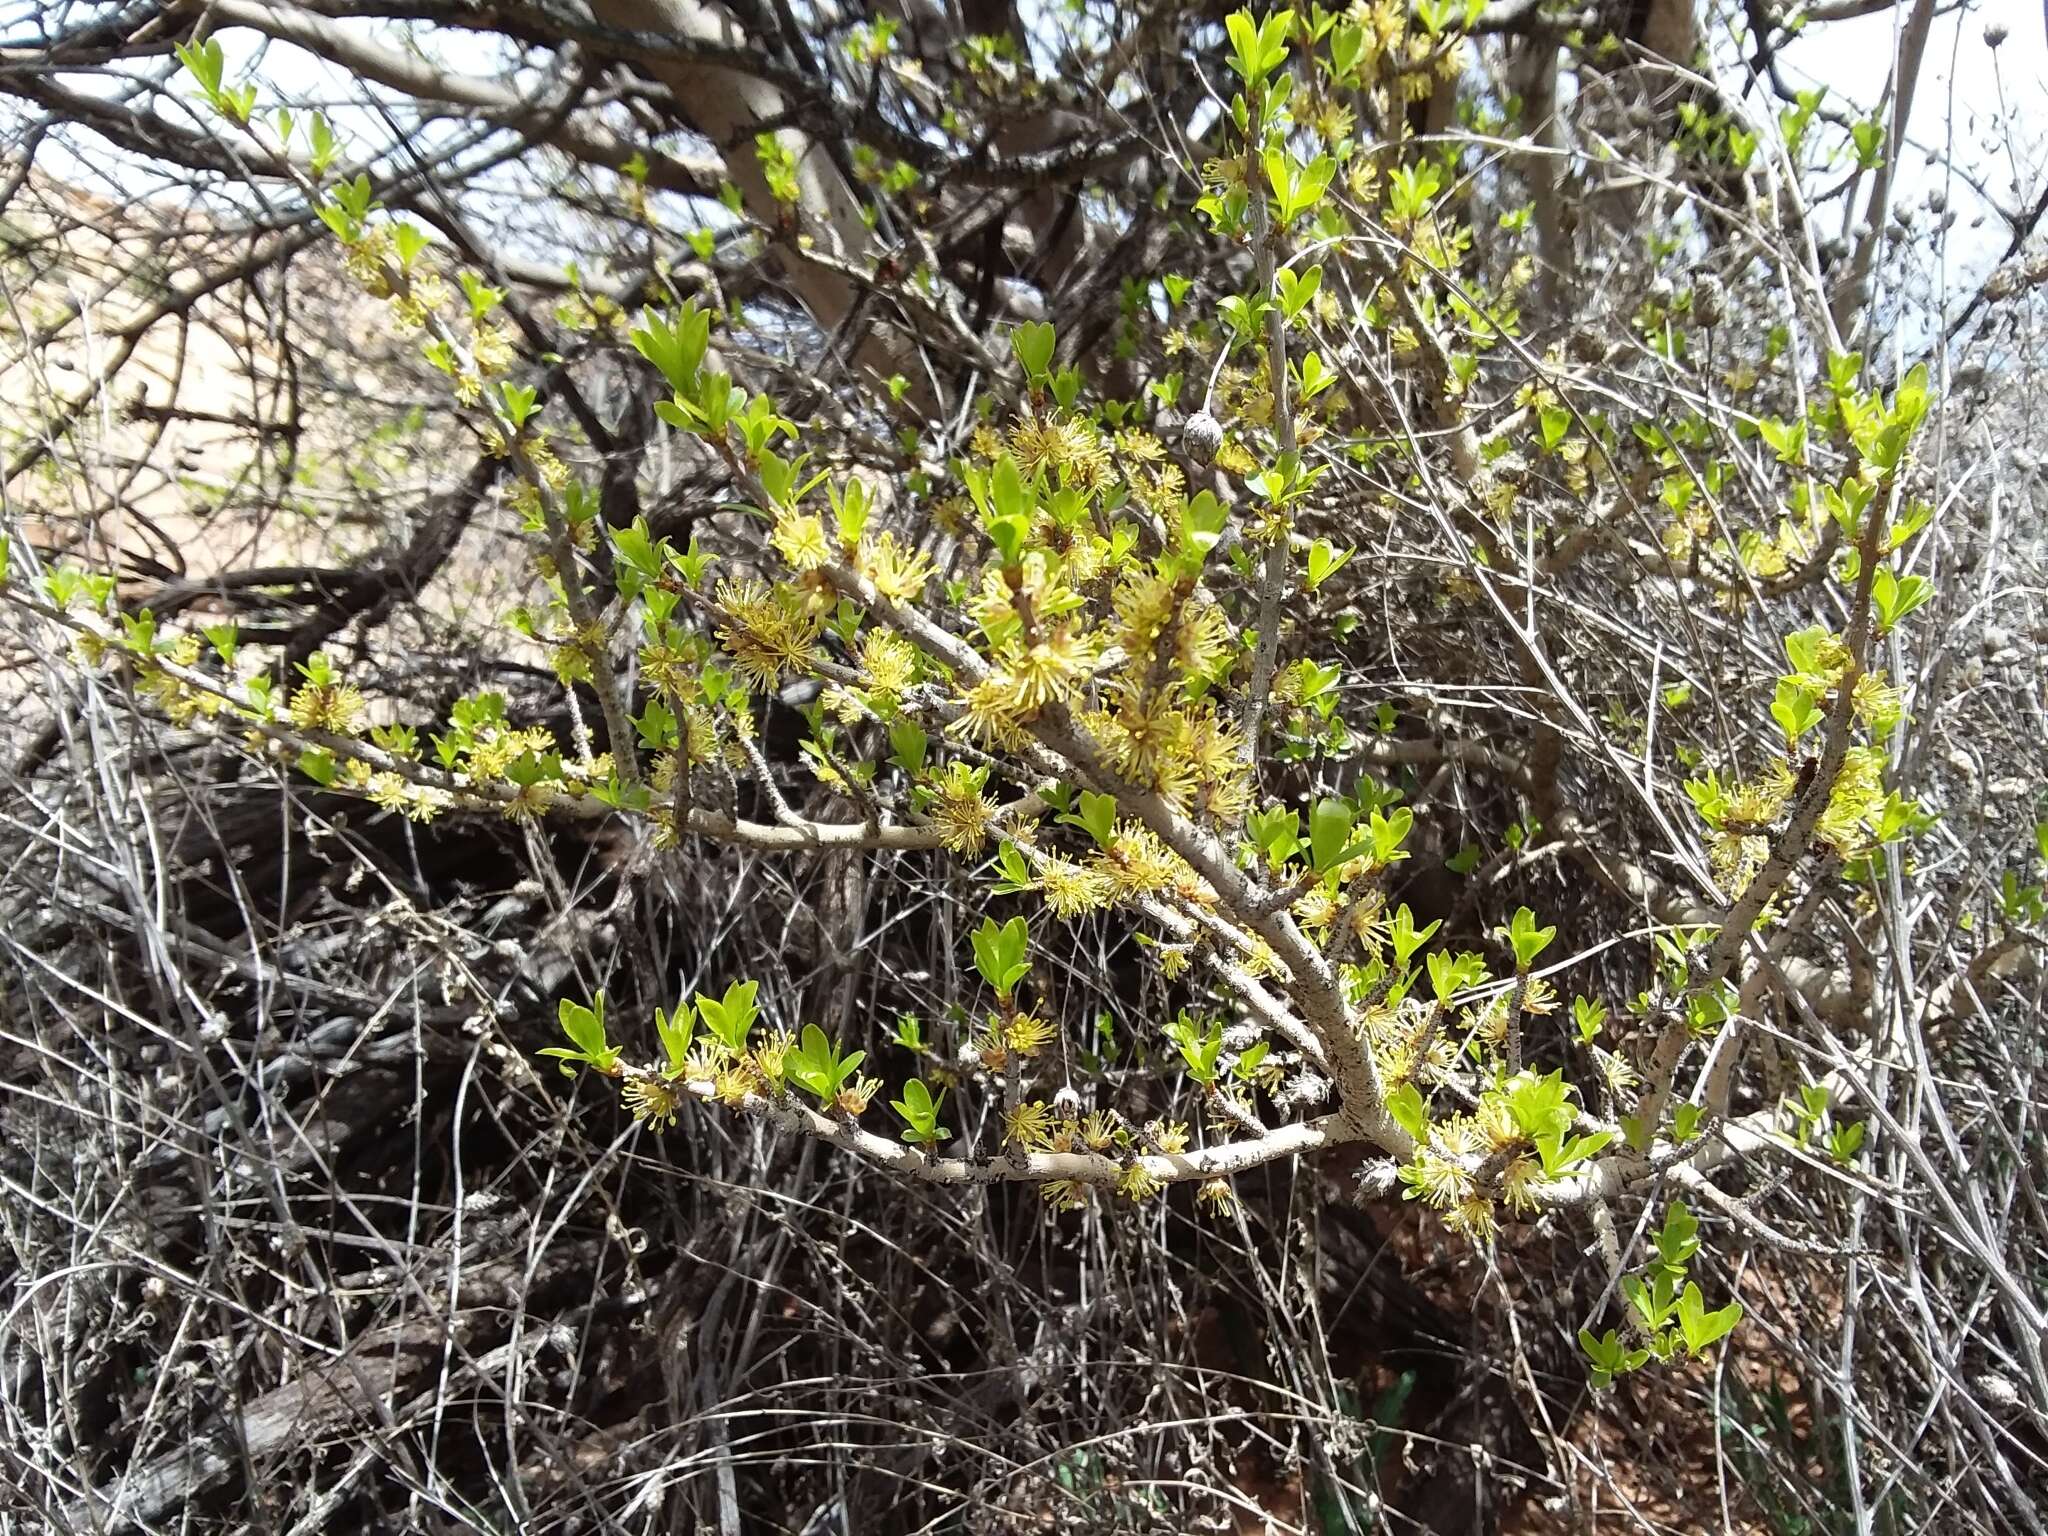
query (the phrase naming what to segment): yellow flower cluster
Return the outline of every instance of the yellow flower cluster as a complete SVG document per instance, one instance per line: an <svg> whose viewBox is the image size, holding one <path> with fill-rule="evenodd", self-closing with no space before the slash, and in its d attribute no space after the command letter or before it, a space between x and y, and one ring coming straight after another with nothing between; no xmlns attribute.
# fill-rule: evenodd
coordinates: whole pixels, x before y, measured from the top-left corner
<svg viewBox="0 0 2048 1536"><path fill-rule="evenodd" d="M857 554L855 564L860 573L868 579L882 596L894 602L907 604L919 602L935 570L931 557L923 551L903 545L892 531L885 530L877 536L864 542Z"/></svg>
<svg viewBox="0 0 2048 1536"><path fill-rule="evenodd" d="M984 793L988 771L956 760L932 783L927 813L939 832L943 847L963 856L978 854L986 844L998 807Z"/></svg>
<svg viewBox="0 0 2048 1536"><path fill-rule="evenodd" d="M787 587L772 588L758 579L722 580L714 598L727 619L716 631L743 677L763 691L773 691L787 675L805 675L818 661L817 642L822 630L822 616L807 604L802 595Z"/></svg>
<svg viewBox="0 0 2048 1536"><path fill-rule="evenodd" d="M288 710L291 723L301 730L320 731L343 736L354 735L365 718L367 707L363 694L354 685L343 683L319 684L308 683L293 691Z"/></svg>

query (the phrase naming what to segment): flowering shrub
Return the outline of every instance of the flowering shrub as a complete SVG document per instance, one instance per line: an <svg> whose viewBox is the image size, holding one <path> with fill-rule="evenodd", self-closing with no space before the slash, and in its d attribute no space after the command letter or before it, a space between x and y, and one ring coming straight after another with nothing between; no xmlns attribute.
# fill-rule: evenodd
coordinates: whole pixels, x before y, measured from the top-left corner
<svg viewBox="0 0 2048 1536"><path fill-rule="evenodd" d="M573 1079L600 1079L646 1132L683 1136L698 1116L759 1121L927 1186L1032 1185L1049 1214L1154 1203L1187 1184L1202 1220L1233 1223L1251 1170L1338 1153L1357 1199L1426 1208L1444 1238L1496 1256L1537 1225L1582 1225L1603 1279L1573 1333L1590 1384L1709 1354L1737 1328L1746 1304L1702 1252L1713 1233L1780 1241L1727 1187L1760 1166L1853 1182L1896 1129L1867 1075L1904 1026L1873 1015L1868 959L1811 960L1818 934L1896 909L1937 812L1906 768L1918 684L1906 641L1944 611L1925 546L1939 515L1925 444L1940 411L1934 375L1856 349L1857 317L1829 302L1797 209L1813 110L1762 131L1733 103L1685 102L1673 152L1744 182L1757 257L1681 289L1667 272L1715 248L1707 228L1655 233L1642 283L1621 254L1576 254L1554 173L1523 138L1497 163L1474 150L1520 108L1489 97L1441 141L1406 125L1462 72L1490 6L1234 12L1214 39L1232 90L1173 214L1182 248L1222 252L1197 281L1166 269L1129 278L1107 322L952 327L957 409L865 346L844 420L748 367L745 306L677 284L562 310L650 403L656 442L716 481L688 526L607 494L605 468L505 283L384 200L323 115L267 114L212 40L178 46L187 78L230 140L295 186L494 468L535 586L494 639L546 660L564 718L487 687L440 708L357 675L337 646L280 668L230 622L166 622L120 604L109 573L18 548L6 591L174 725L233 739L312 784L397 817L607 827L642 860L715 844L940 884L964 900L943 1017L828 1025L792 1009L766 955L731 957L687 988L639 975L628 1010L596 988L557 997L558 1042L533 1048ZM754 141L762 248L832 276L800 135L770 129ZM1434 625L1504 647L1513 683L1486 685L1492 725L1474 725L1458 687L1411 682L1406 660ZM1145 997L1143 1039L1122 1056L1092 1046L1075 1005L1120 985ZM2008 937L2040 930L2039 869L2024 848L1984 920ZM854 168L879 209L915 215L919 175L874 155ZM950 292L911 240L894 303L946 313ZM1631 301L1599 318L1575 316L1555 287L1576 269ZM1090 976L1078 933L1126 938L1142 978ZM854 57L886 71L896 32L877 23ZM1846 127L1866 171L1883 164L1882 134ZM730 233L711 221L689 238L701 255Z"/></svg>

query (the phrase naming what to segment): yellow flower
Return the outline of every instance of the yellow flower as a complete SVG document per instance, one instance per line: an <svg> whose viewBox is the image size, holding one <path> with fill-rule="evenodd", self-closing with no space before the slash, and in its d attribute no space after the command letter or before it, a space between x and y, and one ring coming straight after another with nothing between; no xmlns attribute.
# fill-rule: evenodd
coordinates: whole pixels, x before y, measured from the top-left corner
<svg viewBox="0 0 2048 1536"><path fill-rule="evenodd" d="M867 630L862 636L859 651L860 664L872 691L893 697L900 695L916 681L917 653L910 643L891 631L876 627Z"/></svg>
<svg viewBox="0 0 2048 1536"><path fill-rule="evenodd" d="M758 580L722 581L714 597L729 618L718 630L718 638L733 657L742 676L767 692L779 686L784 673L807 673L817 660L815 645L822 628L822 615L811 611L800 595L787 588L771 589Z"/></svg>
<svg viewBox="0 0 2048 1536"><path fill-rule="evenodd" d="M1119 431L1114 438L1118 451L1127 458L1141 463L1152 464L1161 461L1165 455L1164 447L1154 435L1141 429L1130 428Z"/></svg>
<svg viewBox="0 0 2048 1536"><path fill-rule="evenodd" d="M634 1119L644 1123L652 1130L659 1131L674 1124L682 1099L681 1093L672 1085L659 1077L635 1075L627 1080L622 1089L622 1101Z"/></svg>
<svg viewBox="0 0 2048 1536"><path fill-rule="evenodd" d="M893 531L885 531L862 548L856 562L859 569L884 597L899 603L914 603L920 600L934 570L931 557L923 551L902 546Z"/></svg>
<svg viewBox="0 0 2048 1536"><path fill-rule="evenodd" d="M973 855L985 845L997 810L996 804L982 793L988 771L955 761L935 787L927 812L939 833L943 847L962 855Z"/></svg>
<svg viewBox="0 0 2048 1536"><path fill-rule="evenodd" d="M1207 1206L1220 1215L1229 1213L1237 1207L1238 1200L1229 1181L1223 1178L1213 1178L1202 1182L1197 1191L1196 1197L1198 1204Z"/></svg>
<svg viewBox="0 0 2048 1536"><path fill-rule="evenodd" d="M1053 1211L1077 1211L1085 1208L1087 1203L1088 1186L1080 1181L1072 1180L1051 1180L1040 1186L1040 1196Z"/></svg>
<svg viewBox="0 0 2048 1536"><path fill-rule="evenodd" d="M1015 1051L1018 1055L1028 1057L1042 1049L1053 1039L1054 1031L1050 1024L1034 1015L1020 1012L1010 1019L1007 1026L1000 1028L1001 1039L1008 1049ZM999 1027L992 1018L991 1027Z"/></svg>
<svg viewBox="0 0 2048 1536"><path fill-rule="evenodd" d="M1008 657L1019 715L1031 715L1050 703L1068 698L1079 680L1084 678L1094 658L1086 637L1069 626L1063 626L1051 635Z"/></svg>
<svg viewBox="0 0 2048 1536"><path fill-rule="evenodd" d="M1399 1173L1407 1187L1406 1198L1418 1199L1440 1211L1445 1211L1473 1195L1471 1176L1456 1164L1428 1149L1423 1149L1413 1163L1403 1166Z"/></svg>
<svg viewBox="0 0 2048 1536"><path fill-rule="evenodd" d="M847 1115L857 1117L865 1112L882 1086L881 1079L869 1076L862 1076L840 1090L834 1102L837 1108Z"/></svg>
<svg viewBox="0 0 2048 1536"><path fill-rule="evenodd" d="M555 786L546 780L538 780L530 784L515 787L512 795L501 804L501 812L507 820L532 822L543 815L555 801Z"/></svg>
<svg viewBox="0 0 2048 1536"><path fill-rule="evenodd" d="M1203 164L1201 171L1203 183L1212 190L1219 192L1244 189L1246 185L1245 158L1241 155L1229 157L1212 157Z"/></svg>
<svg viewBox="0 0 2048 1536"><path fill-rule="evenodd" d="M1005 1111L1004 1126L1004 1142L1035 1150L1044 1148L1050 1139L1052 1117L1048 1106L1038 1101L1028 1101L1009 1106Z"/></svg>
<svg viewBox="0 0 2048 1536"><path fill-rule="evenodd" d="M1108 477L1110 458L1098 431L1083 418L1063 415L1054 418L1027 416L1011 428L1008 445L1027 481L1043 473L1055 478L1064 470L1070 484L1084 490L1092 489Z"/></svg>
<svg viewBox="0 0 2048 1536"><path fill-rule="evenodd" d="M1105 906L1113 893L1114 887L1110 878L1098 868L1084 866L1055 856L1047 858L1038 871L1046 904L1060 919L1070 919Z"/></svg>
<svg viewBox="0 0 2048 1536"><path fill-rule="evenodd" d="M1187 865L1147 828L1134 823L1125 823L1118 828L1102 865L1117 895L1145 894L1170 888L1177 883Z"/></svg>
<svg viewBox="0 0 2048 1536"><path fill-rule="evenodd" d="M1163 1187L1163 1181L1140 1162L1128 1163L1121 1171L1116 1184L1117 1192L1133 1202L1144 1200L1158 1193Z"/></svg>
<svg viewBox="0 0 2048 1536"><path fill-rule="evenodd" d="M509 335L495 323L483 322L475 327L471 351L478 372L487 375L503 372L511 367L515 359L514 349Z"/></svg>
<svg viewBox="0 0 2048 1536"><path fill-rule="evenodd" d="M1170 1156L1184 1154L1189 1144L1190 1135L1188 1126L1183 1122L1168 1122L1161 1120L1154 1120L1147 1123L1143 1129L1144 1138L1161 1154Z"/></svg>
<svg viewBox="0 0 2048 1536"><path fill-rule="evenodd" d="M366 703L360 691L350 684L308 684L296 689L290 701L289 714L294 725L303 730L317 730L339 735L354 735L366 711Z"/></svg>
<svg viewBox="0 0 2048 1536"><path fill-rule="evenodd" d="M1607 1089L1616 1096L1623 1096L1636 1087L1639 1081L1639 1076L1632 1064L1617 1053L1603 1051L1598 1053L1598 1067Z"/></svg>
<svg viewBox="0 0 2048 1536"><path fill-rule="evenodd" d="M1479 1121L1469 1115L1457 1115L1435 1122L1431 1128L1434 1142L1447 1156L1458 1157L1480 1154L1492 1149L1491 1138Z"/></svg>
<svg viewBox="0 0 2048 1536"><path fill-rule="evenodd" d="M721 1103L731 1108L737 1108L754 1092L756 1084L754 1076L744 1063L727 1059L720 1064L713 1079L714 1093Z"/></svg>
<svg viewBox="0 0 2048 1536"><path fill-rule="evenodd" d="M1017 710L1015 682L1005 674L993 673L969 689L962 700L962 713L956 727L963 734L991 746L1014 748L1023 744L1024 734Z"/></svg>
<svg viewBox="0 0 2048 1536"><path fill-rule="evenodd" d="M1525 1154L1512 1158L1502 1173L1501 1180L1502 1195L1511 1209L1525 1214L1534 1210L1538 1204L1535 1188L1542 1180L1542 1166L1538 1159Z"/></svg>
<svg viewBox="0 0 2048 1536"><path fill-rule="evenodd" d="M1475 1194L1464 1199L1443 1213L1445 1224L1479 1244L1489 1243L1497 1231L1498 1221L1492 1200Z"/></svg>
<svg viewBox="0 0 2048 1536"><path fill-rule="evenodd" d="M385 771L374 775L368 787L371 800L383 810L403 813L408 810L410 798L410 787L405 779L395 772Z"/></svg>
<svg viewBox="0 0 2048 1536"><path fill-rule="evenodd" d="M778 516L770 537L772 545L788 564L798 572L813 570L829 562L834 553L821 519L815 514L784 511Z"/></svg>

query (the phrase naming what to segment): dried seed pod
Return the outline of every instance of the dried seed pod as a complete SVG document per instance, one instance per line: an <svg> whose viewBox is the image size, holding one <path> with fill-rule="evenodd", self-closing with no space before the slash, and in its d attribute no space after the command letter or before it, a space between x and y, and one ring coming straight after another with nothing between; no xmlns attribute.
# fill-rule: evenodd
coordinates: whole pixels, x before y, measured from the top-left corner
<svg viewBox="0 0 2048 1536"><path fill-rule="evenodd" d="M1223 442L1223 429L1221 423L1206 409L1201 409L1188 418L1182 429L1182 447L1189 457L1204 466L1212 464Z"/></svg>
<svg viewBox="0 0 2048 1536"><path fill-rule="evenodd" d="M1726 291L1718 276L1708 274L1699 281L1695 288L1693 304L1695 316L1702 327L1709 329L1717 328L1726 317Z"/></svg>

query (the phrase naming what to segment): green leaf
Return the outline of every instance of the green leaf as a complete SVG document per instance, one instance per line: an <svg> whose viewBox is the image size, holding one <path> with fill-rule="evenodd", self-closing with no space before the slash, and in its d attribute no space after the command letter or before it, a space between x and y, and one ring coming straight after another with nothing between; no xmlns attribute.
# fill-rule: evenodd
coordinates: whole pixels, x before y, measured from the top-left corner
<svg viewBox="0 0 2048 1536"><path fill-rule="evenodd" d="M1448 1007L1458 991L1467 986L1476 984L1485 977L1485 968L1481 956L1465 951L1454 957L1446 952L1440 951L1428 955L1426 964L1434 995L1440 1004Z"/></svg>
<svg viewBox="0 0 2048 1536"><path fill-rule="evenodd" d="M1287 51L1286 39L1294 20L1292 10L1284 10L1260 22L1249 11L1237 11L1226 18L1226 32L1231 45L1230 66L1248 86L1262 86L1270 73L1285 62Z"/></svg>
<svg viewBox="0 0 2048 1536"><path fill-rule="evenodd" d="M1014 894L1035 889L1036 885L1022 851L1012 842L1005 840L1000 844L997 859L1000 878L995 888L996 894Z"/></svg>
<svg viewBox="0 0 2048 1536"><path fill-rule="evenodd" d="M1653 1274L1649 1282L1636 1275L1625 1276L1621 1282L1621 1290L1647 1332L1654 1333L1666 1326L1676 1309L1678 1298L1677 1278L1669 1272L1660 1271Z"/></svg>
<svg viewBox="0 0 2048 1536"><path fill-rule="evenodd" d="M1117 802L1114 796L1083 790L1079 797L1079 813L1064 815L1058 818L1059 823L1078 827L1086 831L1101 849L1107 850L1112 846L1117 812Z"/></svg>
<svg viewBox="0 0 2048 1536"><path fill-rule="evenodd" d="M645 516L637 518L631 526L611 529L608 534L613 547L626 566L649 583L660 581L664 568L663 556L652 534Z"/></svg>
<svg viewBox="0 0 2048 1536"><path fill-rule="evenodd" d="M1222 1026L1220 1021L1212 1020L1205 1029L1197 1026L1184 1010L1165 1030L1180 1051L1192 1078L1206 1086L1214 1084L1218 1076L1218 1065L1222 1048Z"/></svg>
<svg viewBox="0 0 2048 1536"><path fill-rule="evenodd" d="M1523 1135L1533 1141L1540 1137L1561 1135L1570 1128L1573 1112L1561 1069L1542 1077L1526 1069L1508 1082L1506 1092L1508 1109L1514 1122Z"/></svg>
<svg viewBox="0 0 2048 1536"><path fill-rule="evenodd" d="M1880 566L1873 575L1872 598L1878 612L1880 633L1888 632L1902 619L1929 601L1934 595L1933 585L1927 578L1916 575L1900 577L1888 566Z"/></svg>
<svg viewBox="0 0 2048 1536"><path fill-rule="evenodd" d="M696 1025L695 1012L687 1001L679 1002L672 1015L657 1005L655 1012L657 1034L667 1059L664 1075L673 1079L682 1075Z"/></svg>
<svg viewBox="0 0 2048 1536"><path fill-rule="evenodd" d="M1683 1201L1674 1201L1668 1209L1665 1223L1652 1239L1661 1266L1673 1272L1681 1272L1699 1250L1698 1223Z"/></svg>
<svg viewBox="0 0 2048 1536"><path fill-rule="evenodd" d="M508 380L500 381L500 391L506 416L515 430L522 428L537 409L537 389L531 386L522 386Z"/></svg>
<svg viewBox="0 0 2048 1536"><path fill-rule="evenodd" d="M1338 375L1326 367L1318 352L1309 351L1299 366L1300 396L1303 401L1312 400L1338 383ZM1310 591L1320 584L1320 578L1312 574L1309 584ZM1337 567L1331 566L1323 572L1324 577ZM1318 540L1319 544L1327 546L1327 540ZM1342 559L1348 559L1350 552L1346 551Z"/></svg>
<svg viewBox="0 0 2048 1536"><path fill-rule="evenodd" d="M1048 322L1030 322L1018 326L1011 334L1012 347L1028 378L1036 382L1047 375L1056 349L1056 329Z"/></svg>
<svg viewBox="0 0 2048 1536"><path fill-rule="evenodd" d="M748 1036L758 1014L757 1001L758 983L754 981L734 982L718 1000L699 992L694 999L699 1019L731 1056L738 1056L744 1052Z"/></svg>
<svg viewBox="0 0 2048 1536"><path fill-rule="evenodd" d="M637 350L660 371L678 396L688 397L696 393L701 365L708 348L711 314L690 301L669 320L651 312L630 335Z"/></svg>
<svg viewBox="0 0 2048 1536"><path fill-rule="evenodd" d="M1332 797L1316 802L1310 813L1310 865L1317 873L1326 873L1370 851L1372 844L1366 841L1352 841L1351 836L1356 820L1355 810L1347 801Z"/></svg>
<svg viewBox="0 0 2048 1536"><path fill-rule="evenodd" d="M1552 1179L1564 1178L1576 1167L1590 1159L1613 1140L1614 1132L1603 1131L1567 1136L1560 1131L1554 1130L1532 1138L1546 1177Z"/></svg>
<svg viewBox="0 0 2048 1536"><path fill-rule="evenodd" d="M1581 996L1575 996L1573 1004L1574 1022L1582 1043L1590 1044L1598 1037L1608 1017L1608 1010L1604 1004Z"/></svg>
<svg viewBox="0 0 2048 1536"><path fill-rule="evenodd" d="M195 45L177 43L173 45L176 56L199 84L203 93L210 99L219 95L223 78L224 56L221 43L214 37Z"/></svg>
<svg viewBox="0 0 2048 1536"><path fill-rule="evenodd" d="M539 1054L564 1060L564 1073L573 1074L568 1062L580 1062L606 1074L614 1073L622 1054L608 1043L606 1030L604 993L599 990L588 1007L565 998L558 1002L558 1022L574 1048L554 1047L543 1049Z"/></svg>
<svg viewBox="0 0 2048 1536"><path fill-rule="evenodd" d="M902 1098L891 1101L891 1106L907 1124L902 1139L907 1142L932 1146L950 1137L950 1129L937 1123L937 1115L946 1094L942 1087L935 1098L922 1079L914 1078L906 1082Z"/></svg>
<svg viewBox="0 0 2048 1536"><path fill-rule="evenodd" d="M784 1075L811 1093L823 1104L830 1104L866 1057L863 1051L855 1051L841 1056L833 1043L816 1024L808 1024L803 1028L799 1043L784 1054Z"/></svg>
<svg viewBox="0 0 2048 1536"><path fill-rule="evenodd" d="M1780 462L1787 465L1798 465L1804 463L1807 443L1807 426L1803 418L1788 424L1773 418L1763 418L1757 423L1759 431Z"/></svg>
<svg viewBox="0 0 2048 1536"><path fill-rule="evenodd" d="M913 721L905 717L891 723L889 737L893 759L912 779L921 776L925 772L929 743L928 734Z"/></svg>
<svg viewBox="0 0 2048 1536"><path fill-rule="evenodd" d="M1009 999L1017 983L1030 971L1028 925L1022 916L1014 917L999 927L992 918L984 918L980 927L970 936L978 970L1000 999Z"/></svg>
<svg viewBox="0 0 2048 1536"><path fill-rule="evenodd" d="M1355 550L1349 548L1338 550L1327 538L1317 538L1309 549L1307 563L1307 587L1312 593L1353 558ZM1306 370L1307 362L1316 360L1316 354L1311 353L1303 365Z"/></svg>
<svg viewBox="0 0 2048 1536"><path fill-rule="evenodd" d="M1518 971L1527 972L1541 952L1554 940L1556 926L1538 927L1533 910L1521 906L1513 916L1507 933L1516 958Z"/></svg>
<svg viewBox="0 0 2048 1536"><path fill-rule="evenodd" d="M426 233L410 222L398 221L389 226L401 267L410 269L429 243Z"/></svg>
<svg viewBox="0 0 2048 1536"><path fill-rule="evenodd" d="M1640 1347L1632 1349L1622 1342L1616 1330L1610 1329L1602 1336L1595 1336L1587 1329L1581 1329L1577 1338L1591 1365L1590 1383L1595 1390L1603 1390L1610 1386L1615 1377L1638 1368L1648 1361L1650 1352Z"/></svg>
<svg viewBox="0 0 2048 1536"><path fill-rule="evenodd" d="M1254 1080L1270 1051L1270 1042L1262 1039L1255 1042L1238 1055L1232 1066L1232 1073L1242 1081L1249 1082Z"/></svg>
<svg viewBox="0 0 2048 1536"><path fill-rule="evenodd" d="M1385 867L1408 858L1403 846L1413 826L1414 814L1408 807L1398 807L1388 816L1375 809L1370 813L1368 827L1373 863L1378 866Z"/></svg>
<svg viewBox="0 0 2048 1536"><path fill-rule="evenodd" d="M1429 1118L1426 1104L1418 1087L1411 1080L1386 1095L1386 1103L1389 1114L1418 1144L1427 1144L1429 1129Z"/></svg>
<svg viewBox="0 0 2048 1536"><path fill-rule="evenodd" d="M1319 263L1301 272L1283 267L1274 274L1283 313L1290 322L1298 318L1305 307L1313 300L1320 288L1323 274L1323 267Z"/></svg>
<svg viewBox="0 0 2048 1536"><path fill-rule="evenodd" d="M1290 808L1277 804L1262 811L1254 811L1246 817L1246 826L1253 843L1267 858L1272 868L1277 869L1301 848L1299 813Z"/></svg>
<svg viewBox="0 0 2048 1536"><path fill-rule="evenodd" d="M1437 919L1418 929L1415 925L1412 912L1405 902L1396 909L1390 928L1389 937L1395 953L1397 970L1405 970L1415 952L1439 930L1442 920Z"/></svg>
<svg viewBox="0 0 2048 1536"><path fill-rule="evenodd" d="M339 146L331 127L324 115L316 113L311 120L310 139L312 148L311 163L312 174L317 179L323 177L339 152Z"/></svg>
<svg viewBox="0 0 2048 1536"><path fill-rule="evenodd" d="M1696 1357L1731 1332L1744 1314L1740 1302L1733 1302L1715 1311L1706 1311L1703 1293L1697 1283L1689 1282L1677 1302L1678 1323L1689 1355Z"/></svg>
<svg viewBox="0 0 2048 1536"><path fill-rule="evenodd" d="M1770 711L1772 717L1784 732L1788 745L1795 745L1804 733L1821 723L1824 717L1815 694L1795 677L1786 676L1779 678Z"/></svg>

